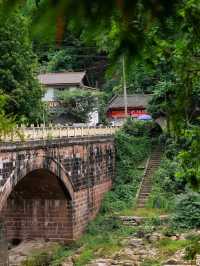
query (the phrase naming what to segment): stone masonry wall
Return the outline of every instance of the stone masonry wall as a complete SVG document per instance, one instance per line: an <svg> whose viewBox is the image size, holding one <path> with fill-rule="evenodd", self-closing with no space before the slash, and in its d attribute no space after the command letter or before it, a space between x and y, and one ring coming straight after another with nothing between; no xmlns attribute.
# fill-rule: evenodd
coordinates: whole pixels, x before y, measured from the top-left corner
<svg viewBox="0 0 200 266"><path fill-rule="evenodd" d="M72 232L72 220L70 214L71 211L66 200L45 200L27 199L16 202L15 200L9 201L7 213L7 219L6 223L7 231L7 240L14 242L20 241L24 239L37 239L41 238L47 241L56 241L65 243L69 242L73 239Z"/></svg>
<svg viewBox="0 0 200 266"><path fill-rule="evenodd" d="M66 242L79 238L89 221L94 218L100 207L103 196L111 187L114 174L115 161L114 142L112 137L105 136L99 137L50 141L35 142L1 147L0 154L0 211L3 207L6 219L7 239L12 240L17 239L21 240L25 239L42 238L55 241Z"/></svg>
<svg viewBox="0 0 200 266"><path fill-rule="evenodd" d="M112 185L111 180L108 180L91 188L82 190L76 193L75 198L75 204L74 213L75 211L74 218L74 239L78 239L84 231L89 221L95 217L99 210L103 196L104 196L105 192L109 191Z"/></svg>

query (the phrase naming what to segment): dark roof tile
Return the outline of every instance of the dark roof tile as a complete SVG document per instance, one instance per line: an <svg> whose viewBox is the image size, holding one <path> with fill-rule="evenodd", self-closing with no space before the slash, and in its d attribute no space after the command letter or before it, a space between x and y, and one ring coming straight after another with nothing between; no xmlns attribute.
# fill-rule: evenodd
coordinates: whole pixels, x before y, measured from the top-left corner
<svg viewBox="0 0 200 266"><path fill-rule="evenodd" d="M60 85L81 85L83 79L85 75L85 72L61 72L59 73L47 73L38 75L39 82L43 85L47 86Z"/></svg>
<svg viewBox="0 0 200 266"><path fill-rule="evenodd" d="M135 94L131 95L127 95L127 107L147 107L148 103L152 97L152 95L148 94ZM116 96L112 98L108 105L108 109L117 108L125 107L124 106L124 96Z"/></svg>

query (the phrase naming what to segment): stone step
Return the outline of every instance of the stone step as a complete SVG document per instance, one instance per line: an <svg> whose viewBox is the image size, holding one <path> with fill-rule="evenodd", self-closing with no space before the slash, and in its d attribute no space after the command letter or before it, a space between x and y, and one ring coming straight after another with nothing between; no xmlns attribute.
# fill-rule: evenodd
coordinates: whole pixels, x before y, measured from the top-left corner
<svg viewBox="0 0 200 266"><path fill-rule="evenodd" d="M144 177L143 181L151 181L152 183L152 176L153 172L151 175L147 173L146 173Z"/></svg>
<svg viewBox="0 0 200 266"><path fill-rule="evenodd" d="M156 148L151 155L150 160L149 160L145 175L144 175L142 183L140 192L138 198L138 207L140 208L145 207L145 205L152 190L152 177L154 173L158 168L160 164L161 160L161 156L162 152L160 148Z"/></svg>
<svg viewBox="0 0 200 266"><path fill-rule="evenodd" d="M148 194L148 196L151 192L151 190L142 190L140 193L139 198L140 196L140 195L144 194Z"/></svg>
<svg viewBox="0 0 200 266"><path fill-rule="evenodd" d="M141 192L143 193L140 193L139 199L149 195L151 193L145 192Z"/></svg>
<svg viewBox="0 0 200 266"><path fill-rule="evenodd" d="M147 191L151 191L152 189L152 187L150 186L142 186L140 191L141 193Z"/></svg>
<svg viewBox="0 0 200 266"><path fill-rule="evenodd" d="M142 189L140 192L140 194L147 193L149 193L153 190L151 189Z"/></svg>
<svg viewBox="0 0 200 266"><path fill-rule="evenodd" d="M150 165L148 169L153 169L159 166L160 163L158 163Z"/></svg>
<svg viewBox="0 0 200 266"><path fill-rule="evenodd" d="M148 193L149 195L151 193L152 189L147 189L149 190L145 189L142 189L140 192L140 194Z"/></svg>
<svg viewBox="0 0 200 266"><path fill-rule="evenodd" d="M152 184L152 179L145 179L145 177L142 184L146 184L145 185L149 183L151 186Z"/></svg>
<svg viewBox="0 0 200 266"><path fill-rule="evenodd" d="M150 190L142 190L140 193L139 198L141 194L150 194L152 190L153 189L148 189Z"/></svg>
<svg viewBox="0 0 200 266"><path fill-rule="evenodd" d="M139 207L141 205L145 206L147 202L147 200L140 200L142 199L138 200Z"/></svg>
<svg viewBox="0 0 200 266"><path fill-rule="evenodd" d="M148 198L146 195L145 198L142 198L142 197L137 200L140 202L145 202L149 199Z"/></svg>
<svg viewBox="0 0 200 266"><path fill-rule="evenodd" d="M144 198L139 198L138 201L141 202L147 202L148 198L146 197Z"/></svg>
<svg viewBox="0 0 200 266"><path fill-rule="evenodd" d="M144 186L147 187L149 186L150 188L152 184L152 181L148 180L144 180L142 187Z"/></svg>
<svg viewBox="0 0 200 266"><path fill-rule="evenodd" d="M138 204L137 207L140 208L145 208L147 206L144 204Z"/></svg>
<svg viewBox="0 0 200 266"><path fill-rule="evenodd" d="M143 188L144 186L147 187L151 187L152 185L152 181L146 180L145 180L142 185Z"/></svg>

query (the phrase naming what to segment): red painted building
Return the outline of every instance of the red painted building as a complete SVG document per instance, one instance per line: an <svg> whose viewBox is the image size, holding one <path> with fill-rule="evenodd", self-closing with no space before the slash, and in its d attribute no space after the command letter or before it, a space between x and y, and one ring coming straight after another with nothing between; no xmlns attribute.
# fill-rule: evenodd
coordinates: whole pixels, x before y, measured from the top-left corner
<svg viewBox="0 0 200 266"><path fill-rule="evenodd" d="M150 100L152 96L153 95L145 94L133 94L127 96L127 105L128 115L133 117L137 117L142 114L147 114L147 109L148 103ZM108 105L107 112L107 117L111 120L121 119L125 118L124 98L123 96L119 96L115 95L110 101Z"/></svg>

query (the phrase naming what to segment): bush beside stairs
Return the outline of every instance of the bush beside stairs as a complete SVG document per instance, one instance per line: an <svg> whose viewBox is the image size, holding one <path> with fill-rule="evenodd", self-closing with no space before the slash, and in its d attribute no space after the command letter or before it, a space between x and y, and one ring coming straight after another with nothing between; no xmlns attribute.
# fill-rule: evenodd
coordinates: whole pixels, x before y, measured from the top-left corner
<svg viewBox="0 0 200 266"><path fill-rule="evenodd" d="M152 152L152 153L149 159L148 160L145 170L145 172L138 192L137 201L137 208L144 208L147 202L147 201L152 189L152 178L155 172L158 168L160 165L162 154L162 149L160 146L156 146Z"/></svg>

